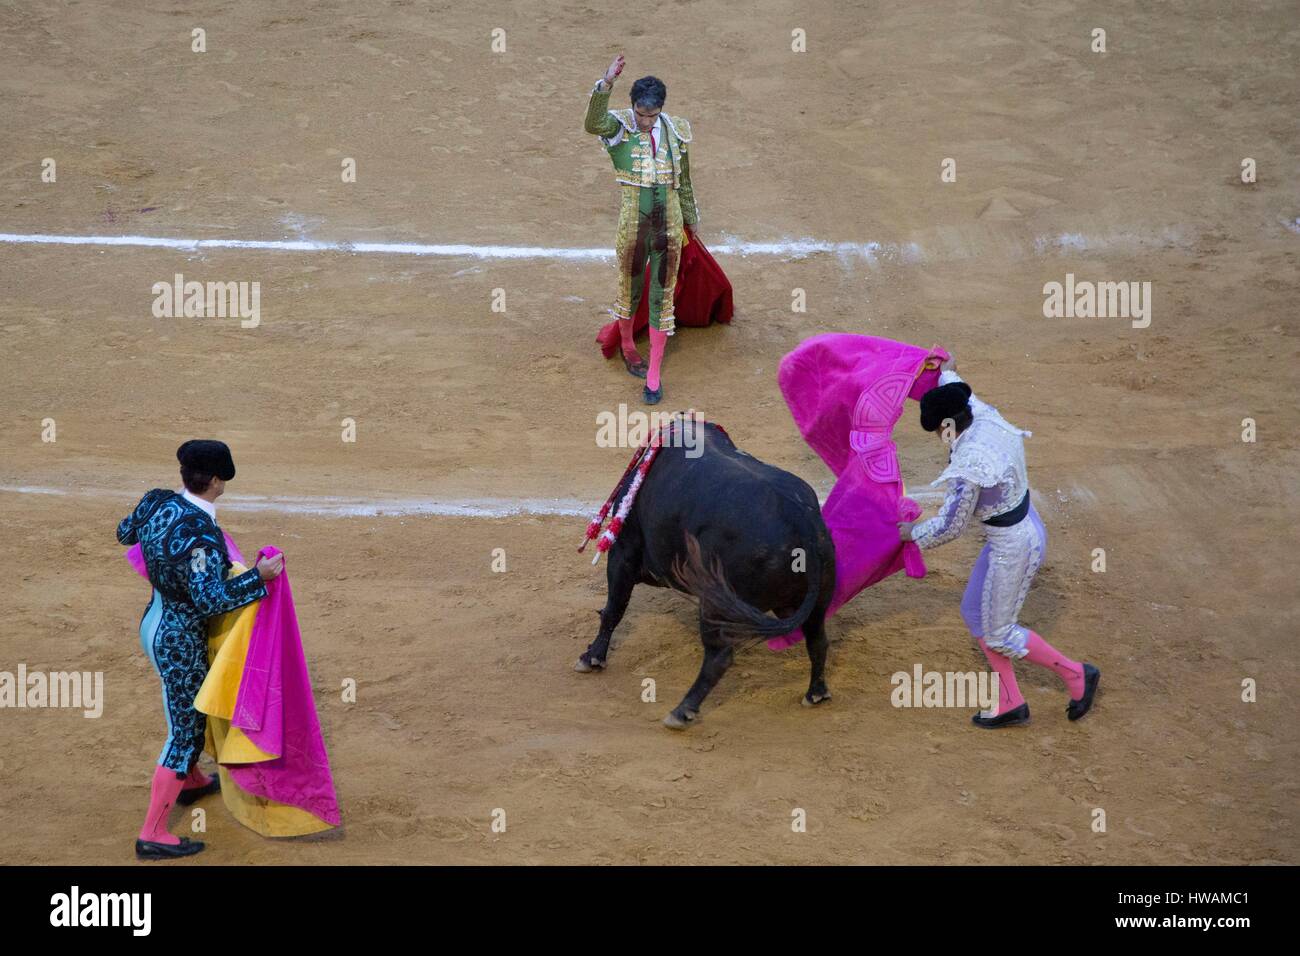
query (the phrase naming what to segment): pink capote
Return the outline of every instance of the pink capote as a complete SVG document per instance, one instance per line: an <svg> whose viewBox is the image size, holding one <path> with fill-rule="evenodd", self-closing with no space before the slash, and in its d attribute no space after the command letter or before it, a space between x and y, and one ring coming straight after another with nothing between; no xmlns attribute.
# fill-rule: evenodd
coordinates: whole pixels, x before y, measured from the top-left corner
<svg viewBox="0 0 1300 956"><path fill-rule="evenodd" d="M336 827L341 820L327 754L321 734L286 568L267 584L267 596L263 598L254 621L232 722L263 752L281 755L272 761L226 767L237 785L244 791L305 810ZM147 571L139 544L128 549L126 557L136 571L147 577ZM224 535L231 560L245 563L232 538ZM273 546L261 549L258 556L274 557L282 552Z"/></svg>
<svg viewBox="0 0 1300 956"><path fill-rule="evenodd" d="M822 510L836 549L836 586L828 616L864 589L905 567L910 577L923 577L927 570L918 545L899 541L897 523L919 518L922 508L905 496L892 429L901 416L906 398L917 400L938 382L938 362L950 356L941 348L926 349L878 337L850 334L826 334L807 339L781 361L778 383L799 430L810 447L826 462L838 479ZM770 649L781 650L804 640L799 630L767 642Z"/></svg>
<svg viewBox="0 0 1300 956"><path fill-rule="evenodd" d="M323 742L286 569L266 584L268 595L263 599L254 623L232 722L262 751L281 755L276 760L229 767L233 779L244 791L304 809L333 826L341 823L327 752ZM270 558L282 553L272 545L261 549L258 556Z"/></svg>

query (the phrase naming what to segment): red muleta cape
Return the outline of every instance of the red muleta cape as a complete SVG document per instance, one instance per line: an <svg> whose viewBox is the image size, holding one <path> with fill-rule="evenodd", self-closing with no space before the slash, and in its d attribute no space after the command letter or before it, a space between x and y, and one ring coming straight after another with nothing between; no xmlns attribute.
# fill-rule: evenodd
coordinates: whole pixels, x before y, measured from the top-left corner
<svg viewBox="0 0 1300 956"><path fill-rule="evenodd" d="M683 244L674 295L676 325L686 327L705 327L714 322L730 324L733 314L732 287L725 274L699 238L686 236ZM605 358L611 358L620 346L620 335L616 319L601 328L596 339ZM639 334L648 327L648 296L644 294L633 320L634 335ZM648 274L644 288L649 289Z"/></svg>

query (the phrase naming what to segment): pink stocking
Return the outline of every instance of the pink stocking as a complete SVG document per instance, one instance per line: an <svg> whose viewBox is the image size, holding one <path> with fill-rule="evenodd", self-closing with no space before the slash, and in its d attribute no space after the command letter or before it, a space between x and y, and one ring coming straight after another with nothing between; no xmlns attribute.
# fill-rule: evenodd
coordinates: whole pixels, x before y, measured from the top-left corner
<svg viewBox="0 0 1300 956"><path fill-rule="evenodd" d="M180 839L167 830L167 821L169 813L185 782L183 778L178 778L175 771L161 765L156 767L151 786L151 799L145 820L138 837L144 841L178 845Z"/></svg>
<svg viewBox="0 0 1300 956"><path fill-rule="evenodd" d="M651 355L647 380L647 387L652 391L657 391L660 387L660 371L666 345L668 334L650 327L649 332L651 343Z"/></svg>
<svg viewBox="0 0 1300 956"><path fill-rule="evenodd" d="M1080 699L1084 696L1085 684L1084 672L1082 665L1064 656L1033 631L1029 631L1026 659L1033 663L1052 670L1064 681L1072 699Z"/></svg>
<svg viewBox="0 0 1300 956"><path fill-rule="evenodd" d="M1018 687L1012 659L989 648L983 638L976 638L993 671L999 676L999 701L995 716L1014 709L1024 703L1024 699Z"/></svg>

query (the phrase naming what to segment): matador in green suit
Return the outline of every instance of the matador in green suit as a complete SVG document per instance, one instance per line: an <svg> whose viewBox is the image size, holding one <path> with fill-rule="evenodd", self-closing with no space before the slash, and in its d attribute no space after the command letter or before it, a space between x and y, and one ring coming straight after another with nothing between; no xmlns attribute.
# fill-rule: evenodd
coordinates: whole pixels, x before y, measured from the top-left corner
<svg viewBox="0 0 1300 956"><path fill-rule="evenodd" d="M693 134L686 119L661 112L667 94L664 83L651 75L638 80L631 86L631 108L612 110L607 107L614 82L624 67L624 56L618 55L592 91L585 120L585 131L598 137L612 160L621 195L621 206L615 249L620 279L617 303L610 311L619 323L624 363L631 375L647 378L644 394L646 404L657 404L662 398L660 370L667 337L674 332L674 294L684 229L692 236L699 217L690 180L689 147ZM633 318L646 292L648 262L648 304L651 357L648 365L641 359L634 342Z"/></svg>

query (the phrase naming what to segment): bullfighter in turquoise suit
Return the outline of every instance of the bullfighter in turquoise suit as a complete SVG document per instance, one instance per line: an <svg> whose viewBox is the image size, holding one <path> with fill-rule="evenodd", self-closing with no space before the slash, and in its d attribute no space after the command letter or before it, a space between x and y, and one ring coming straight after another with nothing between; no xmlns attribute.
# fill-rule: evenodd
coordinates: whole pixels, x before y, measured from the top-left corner
<svg viewBox="0 0 1300 956"><path fill-rule="evenodd" d="M124 545L140 544L153 593L140 625L141 645L161 680L168 735L157 762L151 793L150 809L136 845L137 855L146 860L190 855L203 849L203 843L173 836L165 828L172 803L189 804L204 793L214 792L218 784L199 773L196 765L205 743L206 717L193 706L208 671L207 620L265 597L265 583L279 568L268 564L227 579L232 566L225 539L215 520L215 501L236 471L227 445L213 441L189 441L176 452L186 490L178 492L160 488L149 491L117 527L117 540Z"/></svg>

